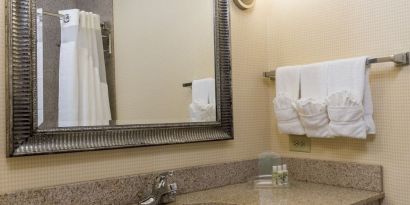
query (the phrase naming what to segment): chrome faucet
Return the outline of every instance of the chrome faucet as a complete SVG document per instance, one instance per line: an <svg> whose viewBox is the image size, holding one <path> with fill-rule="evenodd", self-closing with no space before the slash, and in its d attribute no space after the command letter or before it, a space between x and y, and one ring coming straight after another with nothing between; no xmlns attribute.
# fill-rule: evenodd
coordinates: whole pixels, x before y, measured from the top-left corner
<svg viewBox="0 0 410 205"><path fill-rule="evenodd" d="M169 172L163 173L156 177L155 181L152 188L152 192L149 197L148 197L139 203L139 205L154 205L165 204L173 202L175 202L176 198L177 185L174 183L169 184L168 179L173 176L173 172L171 171Z"/></svg>

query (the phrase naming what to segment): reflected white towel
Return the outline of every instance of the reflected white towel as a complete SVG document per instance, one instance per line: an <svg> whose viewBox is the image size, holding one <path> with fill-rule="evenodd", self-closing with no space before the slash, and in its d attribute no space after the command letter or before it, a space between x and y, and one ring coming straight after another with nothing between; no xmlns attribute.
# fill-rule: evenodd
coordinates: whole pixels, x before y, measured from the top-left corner
<svg viewBox="0 0 410 205"><path fill-rule="evenodd" d="M327 101L328 105L328 114L330 119L329 130L331 136L340 136L364 139L366 138L368 133L373 135L375 132L375 128L372 116L373 108L368 78L369 72L366 66L367 57L361 57L357 58L347 59L329 62L328 79L329 84L328 88L329 96Z"/></svg>
<svg viewBox="0 0 410 205"><path fill-rule="evenodd" d="M300 86L300 66L288 66L276 69L276 96L273 102L274 104L274 111L277 119L278 131L285 134L304 135L305 131L301 123L293 104L299 98Z"/></svg>
<svg viewBox="0 0 410 205"><path fill-rule="evenodd" d="M215 80L212 78L205 78L207 79L195 80L192 83L192 102L190 105L190 113L192 122L197 122L216 121L216 115L215 92Z"/></svg>
<svg viewBox="0 0 410 205"><path fill-rule="evenodd" d="M327 107L326 103L327 91L327 63L317 63L303 66L300 71L301 75L301 99L295 102L295 107L298 113L305 130L307 137L316 137L325 138L329 137L329 120L327 114Z"/></svg>

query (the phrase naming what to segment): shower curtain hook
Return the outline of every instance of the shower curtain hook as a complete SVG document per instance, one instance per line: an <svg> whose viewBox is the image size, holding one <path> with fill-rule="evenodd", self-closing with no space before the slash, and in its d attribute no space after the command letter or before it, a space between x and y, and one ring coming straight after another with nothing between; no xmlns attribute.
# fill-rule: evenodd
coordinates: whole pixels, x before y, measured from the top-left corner
<svg viewBox="0 0 410 205"><path fill-rule="evenodd" d="M63 17L63 22L66 23L70 22L70 18L69 14L65 14Z"/></svg>

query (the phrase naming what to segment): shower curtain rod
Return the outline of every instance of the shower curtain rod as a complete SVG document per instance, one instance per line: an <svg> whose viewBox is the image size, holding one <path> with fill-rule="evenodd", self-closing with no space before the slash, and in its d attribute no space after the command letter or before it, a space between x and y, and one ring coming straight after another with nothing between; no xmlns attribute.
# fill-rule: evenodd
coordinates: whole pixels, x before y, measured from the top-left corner
<svg viewBox="0 0 410 205"><path fill-rule="evenodd" d="M111 41L112 40L111 31L110 29L105 22L100 22L101 29L108 32L108 34L104 35L103 33L102 38L108 39L108 49L104 49L104 53L111 54L112 54ZM41 14L59 18L65 22L63 23L67 23L70 21L70 17L69 14L61 14L45 11L41 12L37 12L37 14ZM60 44L57 45L60 46Z"/></svg>
<svg viewBox="0 0 410 205"><path fill-rule="evenodd" d="M68 23L70 21L70 17L69 14L61 14L45 11L43 11L42 14L45 15L50 16L57 17L64 21L64 23ZM104 25L105 27L105 22L101 22L101 26L105 28ZM41 14L39 11L37 14Z"/></svg>
<svg viewBox="0 0 410 205"><path fill-rule="evenodd" d="M58 17L62 18L66 16L62 14L53 13L45 11L43 11L43 14L46 15Z"/></svg>
<svg viewBox="0 0 410 205"><path fill-rule="evenodd" d="M44 15L50 16L57 17L64 21L64 23L68 23L70 20L70 16L67 14L61 14L55 13L44 11L41 13ZM41 14L39 11L37 14Z"/></svg>
<svg viewBox="0 0 410 205"><path fill-rule="evenodd" d="M376 58L371 58L367 60L366 64L368 65L376 63L379 63L392 62L399 66L409 65L410 63L410 59L409 61L410 56L410 52L404 52L406 53L401 53L389 56ZM275 79L275 71L268 71L270 72L265 72L263 73L263 77L269 78L271 79Z"/></svg>

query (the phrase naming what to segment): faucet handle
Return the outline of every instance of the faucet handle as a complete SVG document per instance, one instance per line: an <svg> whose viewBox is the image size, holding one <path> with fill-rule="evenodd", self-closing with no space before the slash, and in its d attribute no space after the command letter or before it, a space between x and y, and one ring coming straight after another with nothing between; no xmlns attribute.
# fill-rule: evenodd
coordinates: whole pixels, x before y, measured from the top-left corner
<svg viewBox="0 0 410 205"><path fill-rule="evenodd" d="M166 171L168 172L164 172L160 174L159 173L159 177L164 177L164 178L168 177L172 177L174 175L174 171Z"/></svg>
<svg viewBox="0 0 410 205"><path fill-rule="evenodd" d="M169 191L165 194L163 196L161 202L165 204L174 202L176 201L177 191L177 184L175 183L173 183L168 185Z"/></svg>
<svg viewBox="0 0 410 205"><path fill-rule="evenodd" d="M167 171L169 172L164 172L158 175L155 179L155 183L153 185L153 192L157 191L156 190L161 188L162 187L168 186L167 185L168 178L173 176L174 172L172 171Z"/></svg>
<svg viewBox="0 0 410 205"><path fill-rule="evenodd" d="M138 204L143 205L156 205L162 202L163 203L170 203L175 201L176 199L177 191L177 187L176 183L169 184L168 182L168 178L173 176L174 172L172 171L168 171L170 172L166 172L159 174L156 178L155 176L155 181L152 188L152 192L148 198L147 198Z"/></svg>
<svg viewBox="0 0 410 205"><path fill-rule="evenodd" d="M175 191L176 193L177 189L177 184L175 183L173 183L169 185L170 189L170 191Z"/></svg>
<svg viewBox="0 0 410 205"><path fill-rule="evenodd" d="M164 172L158 175L156 178L157 183L162 183L163 181L167 181L168 178L173 176L174 172L172 171L167 171L169 172Z"/></svg>

